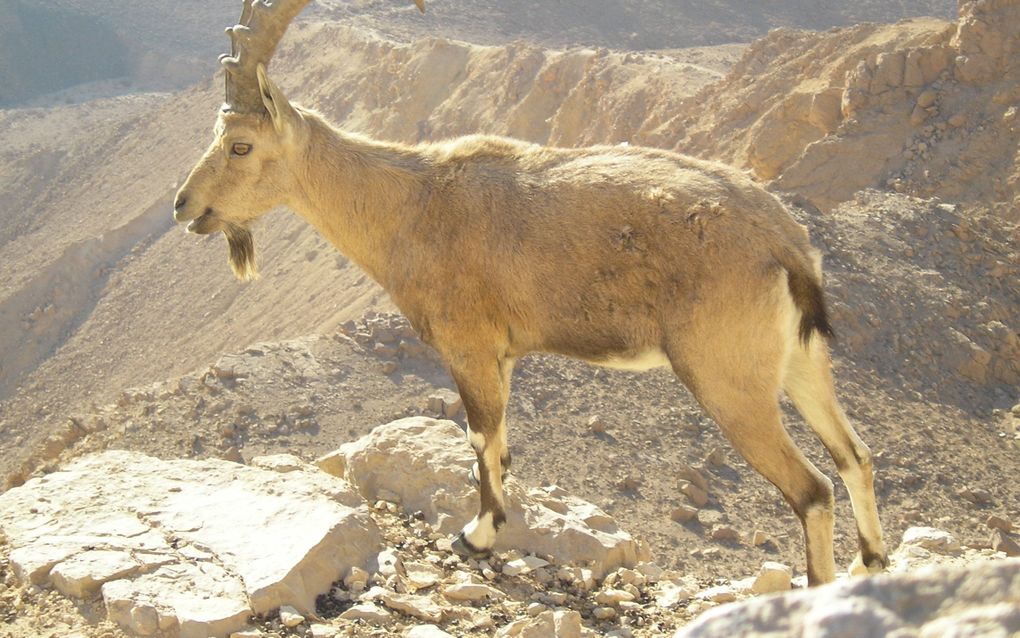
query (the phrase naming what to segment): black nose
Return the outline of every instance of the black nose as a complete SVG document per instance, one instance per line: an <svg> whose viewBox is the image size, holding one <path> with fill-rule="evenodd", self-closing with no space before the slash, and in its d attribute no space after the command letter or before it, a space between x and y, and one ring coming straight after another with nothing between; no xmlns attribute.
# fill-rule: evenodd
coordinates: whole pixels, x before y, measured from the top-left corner
<svg viewBox="0 0 1020 638"><path fill-rule="evenodd" d="M178 195L175 200L174 205L174 210L179 210L185 206L187 201L186 197L182 195Z"/></svg>

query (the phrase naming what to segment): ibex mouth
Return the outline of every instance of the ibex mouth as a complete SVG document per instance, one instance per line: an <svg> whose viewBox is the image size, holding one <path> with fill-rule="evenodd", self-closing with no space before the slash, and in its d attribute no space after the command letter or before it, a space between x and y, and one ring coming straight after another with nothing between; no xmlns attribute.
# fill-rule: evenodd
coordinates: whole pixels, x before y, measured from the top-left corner
<svg viewBox="0 0 1020 638"><path fill-rule="evenodd" d="M203 235L212 233L223 229L223 225L221 221L215 217L214 211L211 208L207 208L202 215L190 221L185 229L191 233Z"/></svg>

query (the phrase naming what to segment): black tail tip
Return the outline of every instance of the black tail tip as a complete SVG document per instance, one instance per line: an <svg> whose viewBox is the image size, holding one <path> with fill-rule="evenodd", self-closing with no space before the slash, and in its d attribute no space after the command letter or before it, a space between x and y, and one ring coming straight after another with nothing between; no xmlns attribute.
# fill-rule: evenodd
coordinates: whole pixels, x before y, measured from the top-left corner
<svg viewBox="0 0 1020 638"><path fill-rule="evenodd" d="M799 326L799 337L802 344L806 346L810 341L812 335L816 333L824 337L830 341L835 340L836 336L834 331L829 321L823 305L820 315L811 315L803 314Z"/></svg>
<svg viewBox="0 0 1020 638"><path fill-rule="evenodd" d="M816 333L832 341L835 337L835 333L830 323L822 289L815 278L806 273L788 270L788 284L795 305L801 313L801 318L798 331L801 342L805 345L809 343L812 335Z"/></svg>

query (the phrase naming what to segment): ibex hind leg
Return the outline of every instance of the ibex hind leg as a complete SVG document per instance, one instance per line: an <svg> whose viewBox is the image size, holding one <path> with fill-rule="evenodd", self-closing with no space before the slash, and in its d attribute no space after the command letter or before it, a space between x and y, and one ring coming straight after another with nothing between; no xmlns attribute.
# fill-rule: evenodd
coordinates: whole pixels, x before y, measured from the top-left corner
<svg viewBox="0 0 1020 638"><path fill-rule="evenodd" d="M749 386L742 383L733 383L727 386L712 383L696 387L695 394L735 448L752 467L779 489L802 523L805 536L808 580L812 585L830 582L836 577L833 554L833 493L831 481L818 471L794 444L781 422L781 414L775 392L748 391Z"/></svg>
<svg viewBox="0 0 1020 638"><path fill-rule="evenodd" d="M851 573L880 572L889 565L874 493L872 460L870 451L854 430L837 401L832 381L830 357L827 344L816 334L806 347L800 344L792 351L784 383L784 389L800 413L828 450L849 493L858 531L860 551L850 569Z"/></svg>
<svg viewBox="0 0 1020 638"><path fill-rule="evenodd" d="M686 324L668 332L671 340L666 349L674 370L717 424L733 446L753 468L779 489L800 520L804 530L809 584L815 585L832 581L836 577L833 550L833 484L805 457L789 436L782 422L779 398L786 359L795 339L792 322L783 309L783 299L777 295L777 305L763 304L760 296L744 299L730 297L713 306L699 308L704 313L691 316ZM755 287L739 288L752 296Z"/></svg>

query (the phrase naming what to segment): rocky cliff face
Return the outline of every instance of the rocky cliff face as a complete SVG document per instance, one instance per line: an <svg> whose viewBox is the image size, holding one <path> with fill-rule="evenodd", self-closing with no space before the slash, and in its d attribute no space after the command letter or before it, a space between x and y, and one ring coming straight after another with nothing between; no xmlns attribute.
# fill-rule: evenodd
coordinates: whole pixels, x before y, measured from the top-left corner
<svg viewBox="0 0 1020 638"><path fill-rule="evenodd" d="M726 78L686 101L675 119L648 136L649 141L747 166L762 180L775 180L776 187L801 194L826 210L864 187L881 187L917 195L934 196L987 206L1010 219L1019 219L1017 151L1020 134L1016 107L1020 94L1020 4L1009 0L961 1L957 22L920 19L889 25L863 25L821 33L778 30L754 44Z"/></svg>

